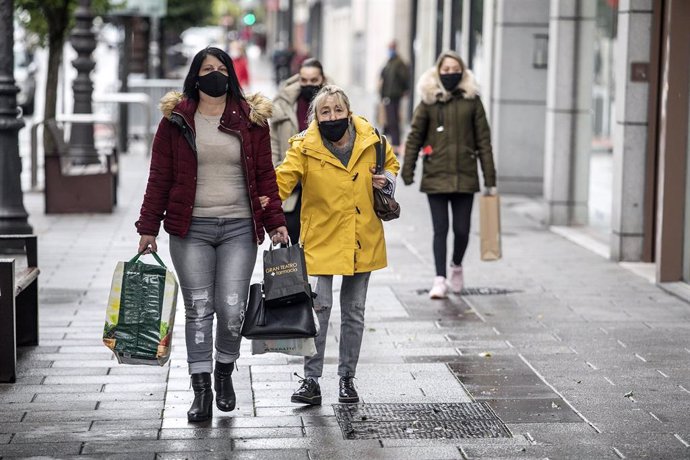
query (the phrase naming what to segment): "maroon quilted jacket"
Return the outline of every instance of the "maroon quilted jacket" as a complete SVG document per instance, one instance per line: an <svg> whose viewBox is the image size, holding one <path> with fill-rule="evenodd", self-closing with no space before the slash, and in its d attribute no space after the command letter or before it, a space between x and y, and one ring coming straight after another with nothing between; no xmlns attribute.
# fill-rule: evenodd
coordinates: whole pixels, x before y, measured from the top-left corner
<svg viewBox="0 0 690 460"><path fill-rule="evenodd" d="M158 235L161 221L169 234L185 237L189 229L195 200L197 164L194 117L198 102L183 97L180 92L170 92L161 99L160 106L164 116L159 125L154 139L149 177L139 219L135 224L140 235ZM240 139L242 150L243 165L253 216L255 241L260 244L264 238L264 228L269 232L285 224L272 160L269 129L266 121L271 115L271 103L269 99L257 94L248 96L246 102L228 100L219 129ZM270 200L266 208L262 210L258 196L268 196Z"/></svg>

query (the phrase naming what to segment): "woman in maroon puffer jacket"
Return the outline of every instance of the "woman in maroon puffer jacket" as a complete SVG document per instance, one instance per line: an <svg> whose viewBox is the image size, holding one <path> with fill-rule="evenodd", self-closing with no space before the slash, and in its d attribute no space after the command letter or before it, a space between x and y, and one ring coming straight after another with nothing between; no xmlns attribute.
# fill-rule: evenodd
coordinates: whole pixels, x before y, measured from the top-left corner
<svg viewBox="0 0 690 460"><path fill-rule="evenodd" d="M201 51L194 57L184 84L183 93L171 92L160 103L164 116L159 125L154 141L149 178L137 228L140 235L139 251L157 251L156 242L161 220L170 236L170 253L179 278L185 305L187 360L195 397L187 418L193 423L211 418L213 397L210 373L214 371L217 407L222 411L233 411L236 401L231 376L234 364L239 355L241 322L259 244L264 240L264 227L274 242L287 242L287 234L272 161L269 130L267 120L271 115L271 101L259 95L243 97L230 57L222 50L210 47ZM217 317L215 371L213 367L213 314ZM271 196L270 204L262 209L258 196Z"/></svg>

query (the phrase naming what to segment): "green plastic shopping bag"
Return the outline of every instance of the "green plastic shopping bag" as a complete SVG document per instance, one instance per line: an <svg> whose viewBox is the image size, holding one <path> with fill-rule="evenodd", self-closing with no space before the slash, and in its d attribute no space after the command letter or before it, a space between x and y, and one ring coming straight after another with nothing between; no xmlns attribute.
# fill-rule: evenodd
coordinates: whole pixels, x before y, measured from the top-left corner
<svg viewBox="0 0 690 460"><path fill-rule="evenodd" d="M178 290L178 284L173 273L165 265L156 253L151 253L158 263L157 265L141 263L138 258L144 253L140 253L127 262L119 261L114 271L107 309L103 338L104 344L113 351L119 363L129 364L164 365L170 357L172 336Z"/></svg>

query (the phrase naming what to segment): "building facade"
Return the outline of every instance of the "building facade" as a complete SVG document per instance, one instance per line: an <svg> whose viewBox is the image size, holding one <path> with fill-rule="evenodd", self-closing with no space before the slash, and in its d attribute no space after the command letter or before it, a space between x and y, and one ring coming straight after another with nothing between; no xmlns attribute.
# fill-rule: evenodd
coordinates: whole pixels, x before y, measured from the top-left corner
<svg viewBox="0 0 690 460"><path fill-rule="evenodd" d="M690 150L688 142L690 97L690 2L679 0L294 0L278 3L307 13L296 15L292 31L305 36L292 42L308 42L313 55L318 56L335 81L364 98L376 94L379 72L386 59L386 45L395 38L401 56L411 64L414 82L444 48L457 49L476 74L491 124L501 192L531 195L543 200L546 225L586 229L596 218L592 207L602 206L603 224L596 230L611 260L654 263L656 282L690 282ZM418 95L412 93L407 112L418 102ZM604 174L603 186L592 186Z"/></svg>

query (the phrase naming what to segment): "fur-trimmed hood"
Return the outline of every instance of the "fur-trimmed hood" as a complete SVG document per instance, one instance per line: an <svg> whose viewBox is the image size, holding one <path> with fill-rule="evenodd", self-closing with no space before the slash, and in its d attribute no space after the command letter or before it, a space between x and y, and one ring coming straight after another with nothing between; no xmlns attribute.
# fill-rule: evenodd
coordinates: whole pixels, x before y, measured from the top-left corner
<svg viewBox="0 0 690 460"><path fill-rule="evenodd" d="M255 93L244 96L248 106L248 115L251 122L261 126L266 126L268 119L272 116L273 108L271 100L259 93ZM170 119L173 111L179 104L188 100L180 91L171 91L162 97L159 103L159 107L162 113L166 118Z"/></svg>
<svg viewBox="0 0 690 460"><path fill-rule="evenodd" d="M418 82L417 89L424 103L430 105L439 102L446 102L452 98L453 94L445 89L440 81L439 72L440 64L445 57L450 57L459 61L463 69L463 76L457 88L461 90L463 98L472 99L479 95L479 87L473 74L465 65L463 61L458 54L452 51L445 51L439 56L434 66L423 73Z"/></svg>

